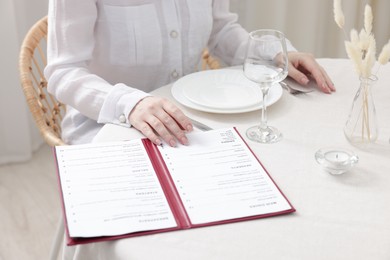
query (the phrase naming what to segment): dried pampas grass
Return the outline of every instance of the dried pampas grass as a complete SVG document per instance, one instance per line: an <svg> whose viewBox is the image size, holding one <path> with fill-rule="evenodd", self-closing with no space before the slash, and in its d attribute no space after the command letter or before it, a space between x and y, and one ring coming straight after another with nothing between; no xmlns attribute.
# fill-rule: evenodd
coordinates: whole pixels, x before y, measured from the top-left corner
<svg viewBox="0 0 390 260"><path fill-rule="evenodd" d="M383 47L378 59L378 62L382 65L387 64L385 63L389 62L390 58L390 39L389 42Z"/></svg>
<svg viewBox="0 0 390 260"><path fill-rule="evenodd" d="M337 25L338 25L342 30L345 24L345 18L342 9L341 0L334 0L333 6L334 14L334 18Z"/></svg>
<svg viewBox="0 0 390 260"><path fill-rule="evenodd" d="M372 31L374 18L371 6L367 4L364 11L364 26L359 33L356 29L352 29L350 33L350 41L345 41L345 47L348 56L354 64L354 66L359 76L367 78L372 75L372 69L375 65L376 61L376 41ZM334 0L333 4L334 14L334 19L337 25L342 29L344 29L345 21L344 15L342 9L342 0ZM379 56L378 62L383 65L390 61L390 40L383 48Z"/></svg>

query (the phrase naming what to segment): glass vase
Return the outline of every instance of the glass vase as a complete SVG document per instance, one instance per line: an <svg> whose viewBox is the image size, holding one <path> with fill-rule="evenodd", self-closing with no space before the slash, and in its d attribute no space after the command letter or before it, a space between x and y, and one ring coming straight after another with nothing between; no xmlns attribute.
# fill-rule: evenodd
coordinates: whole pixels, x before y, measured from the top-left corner
<svg viewBox="0 0 390 260"><path fill-rule="evenodd" d="M371 91L372 86L376 83L378 78L373 75L367 78L365 77L360 77L360 85L358 90L354 97L351 109L349 113L347 121L344 128L344 133L346 137L351 144L355 146L361 147L365 147L370 144L375 142L378 137L378 127L375 106Z"/></svg>

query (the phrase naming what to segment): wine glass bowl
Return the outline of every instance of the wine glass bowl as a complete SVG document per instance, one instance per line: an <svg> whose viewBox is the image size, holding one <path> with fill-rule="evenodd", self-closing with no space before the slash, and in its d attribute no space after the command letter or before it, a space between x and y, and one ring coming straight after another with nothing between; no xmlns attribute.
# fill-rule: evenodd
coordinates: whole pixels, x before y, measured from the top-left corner
<svg viewBox="0 0 390 260"><path fill-rule="evenodd" d="M266 100L268 95L269 89L279 82L286 78L288 71L288 61L286 43L284 34L276 30L270 30L257 30L250 33L248 42L246 55L243 68L245 76L250 80L258 84L263 96L262 105L262 115L260 124L249 128L246 133L248 138L253 141L261 143L274 143L279 141L283 137L279 130L267 124L267 109Z"/></svg>

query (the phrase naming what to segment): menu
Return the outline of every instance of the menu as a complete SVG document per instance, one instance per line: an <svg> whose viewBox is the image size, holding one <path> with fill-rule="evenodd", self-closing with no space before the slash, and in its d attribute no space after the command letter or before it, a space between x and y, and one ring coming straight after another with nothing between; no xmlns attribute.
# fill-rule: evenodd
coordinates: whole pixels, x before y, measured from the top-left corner
<svg viewBox="0 0 390 260"><path fill-rule="evenodd" d="M203 132L195 132L188 134L190 145L179 145L175 148L165 144L158 146L145 139L126 141L65 146L58 146L54 148L63 204L68 245L110 240L134 236L254 219L295 212L295 210L234 127Z"/></svg>

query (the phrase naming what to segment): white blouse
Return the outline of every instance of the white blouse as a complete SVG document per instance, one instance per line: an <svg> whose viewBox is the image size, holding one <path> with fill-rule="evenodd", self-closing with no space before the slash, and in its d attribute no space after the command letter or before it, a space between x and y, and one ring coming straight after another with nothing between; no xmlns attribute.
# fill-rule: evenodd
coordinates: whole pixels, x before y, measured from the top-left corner
<svg viewBox="0 0 390 260"><path fill-rule="evenodd" d="M228 0L77 0L49 0L48 63L44 74L48 80L48 90L61 102L67 105L67 112L62 124L64 142L71 144L90 142L102 126L107 123L117 124L129 127L128 115L138 101L148 95L147 93L197 70L202 50L206 47L216 56L228 65L242 65L248 33L237 22L237 15L230 13ZM288 50L295 50L289 42Z"/></svg>

